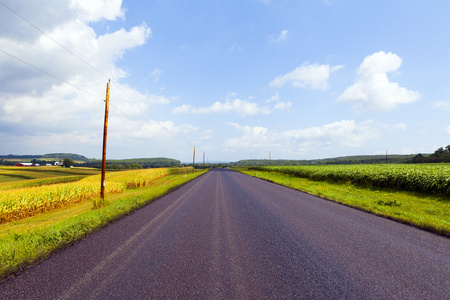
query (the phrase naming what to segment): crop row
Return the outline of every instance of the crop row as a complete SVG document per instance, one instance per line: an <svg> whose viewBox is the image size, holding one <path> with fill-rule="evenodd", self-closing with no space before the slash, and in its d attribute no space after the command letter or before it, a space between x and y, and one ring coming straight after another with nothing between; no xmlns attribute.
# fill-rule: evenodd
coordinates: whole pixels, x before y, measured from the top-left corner
<svg viewBox="0 0 450 300"><path fill-rule="evenodd" d="M99 195L100 191L100 175L94 175L75 182L36 187L23 188L4 190L0 190L0 223L7 222L31 216L41 212L47 211L64 206L70 203L74 203ZM106 176L105 193L119 193L124 192L127 187L138 187L147 185L153 180L161 177L179 172L185 172L185 169L156 168L158 169L151 169L127 171L112 173L108 173Z"/></svg>
<svg viewBox="0 0 450 300"><path fill-rule="evenodd" d="M306 166L283 166L257 167L251 168L262 171L271 171L314 180L326 181L343 182L366 186L399 189L399 190L420 192L430 194L438 194L450 196L450 164L422 164L418 165L406 164L394 164L366 165L363 164L359 165L328 165Z"/></svg>
<svg viewBox="0 0 450 300"><path fill-rule="evenodd" d="M0 183L0 190L8 190L22 188L35 187L71 182L78 181L86 177L86 175L79 175L75 176L69 176L51 177L35 179L23 180L10 182L6 182Z"/></svg>
<svg viewBox="0 0 450 300"><path fill-rule="evenodd" d="M172 174L184 172L192 168L155 168L153 169L135 170L116 172L108 173L106 176L106 182L110 181L119 182L123 183L126 187L131 188L142 187L148 185L152 181L158 178ZM100 178L100 175L91 177L95 180L95 178Z"/></svg>

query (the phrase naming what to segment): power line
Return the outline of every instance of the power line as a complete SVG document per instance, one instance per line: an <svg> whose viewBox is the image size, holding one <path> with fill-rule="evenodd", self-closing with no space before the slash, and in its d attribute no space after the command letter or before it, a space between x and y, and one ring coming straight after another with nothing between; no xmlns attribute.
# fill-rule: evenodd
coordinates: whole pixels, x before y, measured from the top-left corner
<svg viewBox="0 0 450 300"><path fill-rule="evenodd" d="M50 73L31 64L11 54L4 51L5 50L0 49L0 53L1 52L25 64L41 72L58 80L79 90L89 95L102 101L104 101L104 99L93 94L88 91L85 90L66 81L63 79Z"/></svg>
<svg viewBox="0 0 450 300"><path fill-rule="evenodd" d="M62 82L87 94L103 102L105 101L103 98L99 97L88 91L84 89L74 85L59 77L52 74L21 59L1 49L0 48L0 52L1 52L23 63L41 72ZM110 104L110 106L126 117L126 118L140 126L142 126L142 125L123 112L117 107L113 105Z"/></svg>
<svg viewBox="0 0 450 300"><path fill-rule="evenodd" d="M90 64L82 58L60 43L54 39L49 35L36 26L18 13L0 1L1 6L2 5L13 13L19 17L27 23L46 36L61 47L70 53L89 66L107 79L108 79L108 76L103 73L99 70Z"/></svg>
<svg viewBox="0 0 450 300"><path fill-rule="evenodd" d="M84 63L103 76L107 79L110 79L110 77L106 75L81 57L60 43L45 32L32 23L15 11L9 7L1 1L0 2L1 6L2 5L17 16L37 30L58 45L64 49ZM136 104L138 108L148 115L151 119L155 119L144 109L131 97L115 82L111 81L124 95ZM55 77L53 75L49 74L47 74L53 77ZM6 54L11 55L3 51ZM31 66L35 68L37 67ZM42 72L46 73L45 71Z"/></svg>

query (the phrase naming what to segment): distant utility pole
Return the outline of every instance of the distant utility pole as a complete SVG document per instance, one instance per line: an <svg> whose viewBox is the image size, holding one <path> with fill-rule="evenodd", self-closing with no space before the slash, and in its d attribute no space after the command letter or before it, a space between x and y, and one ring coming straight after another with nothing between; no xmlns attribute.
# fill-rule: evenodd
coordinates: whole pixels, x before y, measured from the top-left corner
<svg viewBox="0 0 450 300"><path fill-rule="evenodd" d="M103 200L104 200L105 177L106 159L106 152L107 132L108 119L109 107L109 103L110 83L110 79L107 84L106 92L105 109L104 125L103 144L102 164L101 183L101 191L100 195Z"/></svg>
<svg viewBox="0 0 450 300"><path fill-rule="evenodd" d="M205 152L203 152L203 166L205 166Z"/></svg>
<svg viewBox="0 0 450 300"><path fill-rule="evenodd" d="M193 174L195 171L195 147L194 145L193 158Z"/></svg>

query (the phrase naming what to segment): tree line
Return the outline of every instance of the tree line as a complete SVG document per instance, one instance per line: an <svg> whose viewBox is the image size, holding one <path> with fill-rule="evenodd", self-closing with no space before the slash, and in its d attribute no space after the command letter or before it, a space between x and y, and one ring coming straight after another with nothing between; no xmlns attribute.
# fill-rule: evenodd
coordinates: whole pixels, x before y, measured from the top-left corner
<svg viewBox="0 0 450 300"><path fill-rule="evenodd" d="M420 154L420 153L413 158L412 163L433 163L450 162L450 145L448 145L444 148L445 147L439 147L434 153L430 155L426 155Z"/></svg>

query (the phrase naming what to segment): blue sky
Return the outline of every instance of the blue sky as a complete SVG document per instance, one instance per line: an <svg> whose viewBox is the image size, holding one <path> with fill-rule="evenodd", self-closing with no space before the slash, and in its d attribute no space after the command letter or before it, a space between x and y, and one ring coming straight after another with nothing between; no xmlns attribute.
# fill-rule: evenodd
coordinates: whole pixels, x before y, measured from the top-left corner
<svg viewBox="0 0 450 300"><path fill-rule="evenodd" d="M143 1L70 0L24 1L1 0L0 13L0 154L40 154L56 152L72 152L95 158L101 158L103 102L107 78L112 78L107 158L157 157L162 156L190 162L194 145L200 161L204 151L209 161L236 161L242 159L267 159L270 151L272 159L311 159L364 154L394 154L429 153L450 142L450 71L450 25L448 1L379 1L313 0L307 1L239 0L185 1L177 0ZM54 40L93 66L98 72L57 44ZM11 11L12 10L49 35L44 35ZM60 79L52 77L27 65L24 61Z"/></svg>

